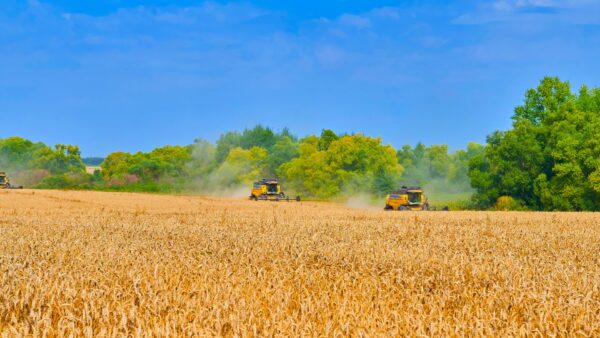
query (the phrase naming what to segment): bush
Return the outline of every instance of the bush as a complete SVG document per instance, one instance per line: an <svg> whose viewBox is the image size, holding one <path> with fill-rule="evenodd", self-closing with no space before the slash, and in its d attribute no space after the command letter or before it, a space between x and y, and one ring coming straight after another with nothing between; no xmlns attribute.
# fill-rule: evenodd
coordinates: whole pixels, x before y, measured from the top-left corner
<svg viewBox="0 0 600 338"><path fill-rule="evenodd" d="M494 209L500 211L519 211L526 210L526 207L523 206L522 202L509 196L500 196L496 201Z"/></svg>
<svg viewBox="0 0 600 338"><path fill-rule="evenodd" d="M50 189L55 189L71 187L71 186L66 174L62 174L58 175L53 175L45 177L37 186L37 188Z"/></svg>
<svg viewBox="0 0 600 338"><path fill-rule="evenodd" d="M83 185L89 183L89 179L90 175L82 174L57 174L48 176L42 179L40 183L35 186L36 188L47 189L68 189L79 188Z"/></svg>

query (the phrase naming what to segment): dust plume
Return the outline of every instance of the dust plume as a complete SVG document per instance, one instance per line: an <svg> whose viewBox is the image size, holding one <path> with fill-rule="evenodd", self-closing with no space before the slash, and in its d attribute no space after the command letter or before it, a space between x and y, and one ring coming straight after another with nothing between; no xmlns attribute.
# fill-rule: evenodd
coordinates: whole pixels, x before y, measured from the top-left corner
<svg viewBox="0 0 600 338"><path fill-rule="evenodd" d="M384 203L382 198L378 198L370 194L366 193L358 193L351 196L347 197L345 204L348 207L354 209L380 210L383 208L382 206Z"/></svg>

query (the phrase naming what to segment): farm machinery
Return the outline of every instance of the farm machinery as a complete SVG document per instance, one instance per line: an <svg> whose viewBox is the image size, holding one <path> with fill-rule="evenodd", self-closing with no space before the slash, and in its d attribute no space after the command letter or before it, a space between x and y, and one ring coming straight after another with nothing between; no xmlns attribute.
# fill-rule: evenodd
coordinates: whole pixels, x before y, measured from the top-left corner
<svg viewBox="0 0 600 338"><path fill-rule="evenodd" d="M281 188L280 182L276 179L263 179L254 183L251 192L250 199L256 201L260 200L269 201L300 201L300 196L296 196L295 198L291 198L284 193Z"/></svg>
<svg viewBox="0 0 600 338"><path fill-rule="evenodd" d="M0 172L0 189L21 189L24 187L22 186L15 186L11 185L10 180L8 176L5 172Z"/></svg>
<svg viewBox="0 0 600 338"><path fill-rule="evenodd" d="M422 187L412 186L408 187L404 186L402 188L387 195L386 200L385 210L429 210L429 205L427 197L425 196Z"/></svg>

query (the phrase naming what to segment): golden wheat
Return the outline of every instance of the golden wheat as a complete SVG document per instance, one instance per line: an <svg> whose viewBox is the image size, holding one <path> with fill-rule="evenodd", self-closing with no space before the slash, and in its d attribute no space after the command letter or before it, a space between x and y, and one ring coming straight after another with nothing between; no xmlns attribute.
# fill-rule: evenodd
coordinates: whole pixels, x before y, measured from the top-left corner
<svg viewBox="0 0 600 338"><path fill-rule="evenodd" d="M241 336L413 336L600 335L600 216L591 213L399 212L348 209L340 205L321 203L266 203L218 198L117 193L40 191L0 191L0 333L4 336Z"/></svg>

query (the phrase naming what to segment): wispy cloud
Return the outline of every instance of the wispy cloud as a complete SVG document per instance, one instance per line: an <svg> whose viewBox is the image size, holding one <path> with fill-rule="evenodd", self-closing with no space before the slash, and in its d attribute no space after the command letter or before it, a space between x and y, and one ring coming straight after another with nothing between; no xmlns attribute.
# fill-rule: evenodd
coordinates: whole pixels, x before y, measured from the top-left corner
<svg viewBox="0 0 600 338"><path fill-rule="evenodd" d="M370 21L368 17L358 15L354 15L346 13L339 17L339 21L341 24L353 27L361 28L365 28L370 26Z"/></svg>
<svg viewBox="0 0 600 338"><path fill-rule="evenodd" d="M452 22L456 24L476 25L493 23L510 22L523 22L534 23L532 22L555 23L560 22L568 24L583 24L583 25L600 23L600 0L567 0L563 1L551 0L499 0L492 3L480 3L470 10L456 17Z"/></svg>
<svg viewBox="0 0 600 338"><path fill-rule="evenodd" d="M512 11L524 8L551 8L558 7L557 3L551 0L501 0L493 3L493 8L500 11Z"/></svg>

